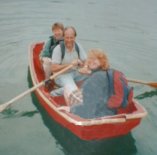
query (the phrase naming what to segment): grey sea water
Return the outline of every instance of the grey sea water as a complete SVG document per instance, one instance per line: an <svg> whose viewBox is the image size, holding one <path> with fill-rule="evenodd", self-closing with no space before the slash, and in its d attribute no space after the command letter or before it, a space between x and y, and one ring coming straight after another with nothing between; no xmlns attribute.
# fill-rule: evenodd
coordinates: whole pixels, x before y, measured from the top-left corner
<svg viewBox="0 0 157 155"><path fill-rule="evenodd" d="M157 66L156 62L157 58L157 0L78 0L80 1L72 0L26 0L0 0L0 104L2 104L31 87L30 78L28 70L28 49L31 43L39 41L46 41L51 34L51 24L57 21L62 22L67 26L72 24L77 30L78 35L77 40L83 45L86 50L95 47L101 48L105 50L110 60L111 66L124 72L128 78L133 78L138 80L151 81L157 82ZM86 142L79 139L63 128L51 119L43 109L39 106L36 98L33 94L28 95L15 103L10 109L0 114L0 155L91 155L157 155L157 136L156 132L157 128L157 90L148 86L129 83L134 87L134 92L135 98L148 110L148 115L142 121L140 125L129 134L125 136L113 139L107 140Z"/></svg>

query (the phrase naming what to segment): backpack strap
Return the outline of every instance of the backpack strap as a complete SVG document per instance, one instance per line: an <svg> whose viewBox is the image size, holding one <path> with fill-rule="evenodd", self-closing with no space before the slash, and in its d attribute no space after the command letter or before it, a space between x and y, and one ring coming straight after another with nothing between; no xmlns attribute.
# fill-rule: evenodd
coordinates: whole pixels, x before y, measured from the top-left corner
<svg viewBox="0 0 157 155"><path fill-rule="evenodd" d="M51 41L50 48L49 52L51 56L52 56L54 48L59 44L59 41L56 41L54 37L55 36L50 36Z"/></svg>
<svg viewBox="0 0 157 155"><path fill-rule="evenodd" d="M115 94L114 91L114 85L113 81L114 83L113 78L113 69L109 69L106 71L109 84L108 87L109 85L109 95L114 94Z"/></svg>
<svg viewBox="0 0 157 155"><path fill-rule="evenodd" d="M62 41L58 44L60 44L61 50L61 60L62 62L65 54L65 46L63 41Z"/></svg>
<svg viewBox="0 0 157 155"><path fill-rule="evenodd" d="M77 52L79 60L80 58L80 50L78 45L75 41L75 49Z"/></svg>
<svg viewBox="0 0 157 155"><path fill-rule="evenodd" d="M65 54L65 45L64 41L60 41L59 43L61 48L61 60L63 61ZM79 47L77 43L75 43L75 49L77 52L79 60L80 58L80 52Z"/></svg>
<svg viewBox="0 0 157 155"><path fill-rule="evenodd" d="M51 39L51 46L55 45L54 44L54 37L52 36L48 37Z"/></svg>

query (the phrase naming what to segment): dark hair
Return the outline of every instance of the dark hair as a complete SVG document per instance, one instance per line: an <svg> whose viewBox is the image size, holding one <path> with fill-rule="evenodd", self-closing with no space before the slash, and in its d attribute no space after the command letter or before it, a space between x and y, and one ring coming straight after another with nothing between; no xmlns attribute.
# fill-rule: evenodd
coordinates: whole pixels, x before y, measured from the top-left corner
<svg viewBox="0 0 157 155"><path fill-rule="evenodd" d="M76 30L73 26L69 26L64 28L64 34L66 30L71 29L72 29L76 38L77 34Z"/></svg>
<svg viewBox="0 0 157 155"><path fill-rule="evenodd" d="M52 31L55 29L62 29L60 30L64 31L64 25L61 23L57 22L53 24L52 27Z"/></svg>

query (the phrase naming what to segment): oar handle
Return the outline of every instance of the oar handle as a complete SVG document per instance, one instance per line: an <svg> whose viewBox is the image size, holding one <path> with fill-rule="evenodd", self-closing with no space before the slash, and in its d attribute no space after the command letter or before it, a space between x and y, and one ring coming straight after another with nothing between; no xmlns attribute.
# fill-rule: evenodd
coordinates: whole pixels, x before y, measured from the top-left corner
<svg viewBox="0 0 157 155"><path fill-rule="evenodd" d="M19 99L32 92L38 88L45 84L45 80L39 83L33 87L29 89L17 96L13 98L9 101L5 103L0 105L0 112L2 112L3 111L13 103ZM51 80L58 76L59 75L65 72L73 67L72 63L71 65L70 65L56 73L51 76L50 76L49 80Z"/></svg>

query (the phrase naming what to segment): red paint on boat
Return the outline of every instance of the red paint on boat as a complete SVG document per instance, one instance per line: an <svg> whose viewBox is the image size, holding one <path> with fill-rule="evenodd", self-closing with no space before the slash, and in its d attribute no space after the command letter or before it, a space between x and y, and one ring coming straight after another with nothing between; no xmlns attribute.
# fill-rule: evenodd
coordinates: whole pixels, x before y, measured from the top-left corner
<svg viewBox="0 0 157 155"><path fill-rule="evenodd" d="M53 119L64 127L71 131L74 134L80 138L84 140L91 140L100 139L111 138L119 136L124 135L130 132L132 129L140 124L141 120L147 113L143 106L141 105L135 100L126 108L118 110L118 114L114 116L108 116L95 119L85 119L75 115L74 114L59 110L56 108L65 105L65 101L63 97L64 96L58 97L53 97L50 95L48 90L46 90L44 86L39 87L35 92L39 100L39 102L52 118ZM39 58L39 55L43 47L44 43L41 42L32 44L29 50L29 64L31 76L33 84L34 85L35 85L44 80L44 75ZM52 87L54 83L52 81Z"/></svg>

